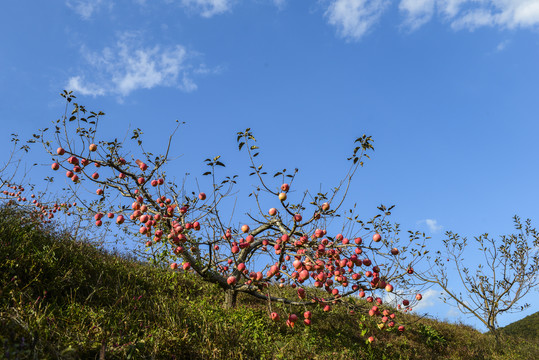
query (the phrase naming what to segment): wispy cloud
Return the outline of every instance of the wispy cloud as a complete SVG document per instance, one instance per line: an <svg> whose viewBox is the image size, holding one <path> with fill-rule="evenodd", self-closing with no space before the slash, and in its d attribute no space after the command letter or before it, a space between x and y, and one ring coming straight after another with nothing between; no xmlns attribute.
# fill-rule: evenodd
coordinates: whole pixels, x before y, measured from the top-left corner
<svg viewBox="0 0 539 360"><path fill-rule="evenodd" d="M519 27L531 27L539 25L539 0L490 0L484 1L473 7L460 12L461 16L458 13L452 23L453 28L467 28L472 29L483 26L498 26L511 29Z"/></svg>
<svg viewBox="0 0 539 360"><path fill-rule="evenodd" d="M425 219L417 222L419 224L426 224L429 229L432 233L435 233L439 231L444 227L440 225L439 225L436 219Z"/></svg>
<svg viewBox="0 0 539 360"><path fill-rule="evenodd" d="M404 26L408 28L412 31L418 28L426 23L431 20L434 13L436 0L402 0L399 5L399 10L404 13L405 19Z"/></svg>
<svg viewBox="0 0 539 360"><path fill-rule="evenodd" d="M508 40L504 40L497 45L496 50L497 52L501 52L501 51L505 50L505 48L509 45L510 41Z"/></svg>
<svg viewBox="0 0 539 360"><path fill-rule="evenodd" d="M232 0L181 0L181 5L190 10L199 14L203 17L209 18L215 15L221 14L230 11L232 6Z"/></svg>
<svg viewBox="0 0 539 360"><path fill-rule="evenodd" d="M106 4L104 0L67 0L66 5L74 11L84 19L87 20L100 8ZM112 6L112 2L108 2L108 7Z"/></svg>
<svg viewBox="0 0 539 360"><path fill-rule="evenodd" d="M422 294L422 300L417 303L414 307L413 310L418 311L429 308L435 305L440 301L439 298L440 292L432 289L428 289L427 291Z"/></svg>
<svg viewBox="0 0 539 360"><path fill-rule="evenodd" d="M98 84L86 82L82 76L74 76L69 79L66 88L70 90L74 91L82 95L99 96L106 95L107 93L106 89Z"/></svg>
<svg viewBox="0 0 539 360"><path fill-rule="evenodd" d="M274 5L280 10L281 10L286 6L287 0L273 0Z"/></svg>
<svg viewBox="0 0 539 360"><path fill-rule="evenodd" d="M473 315L463 313L458 305L459 304L452 303L448 303L448 306L450 306L449 310L447 311L446 315L450 320L452 323L464 322L466 318L469 318ZM465 300L464 303L468 306L470 306L470 302Z"/></svg>
<svg viewBox="0 0 539 360"><path fill-rule="evenodd" d="M399 0L398 8L403 17L402 26L410 31L414 31L435 18L457 30L465 29L472 31L477 28L484 27L497 27L506 29L525 28L539 28L539 0ZM363 38L379 21L381 17L390 7L394 3L389 0L319 0L325 8L324 15L328 23L336 28L338 35L349 41L357 41ZM230 12L238 0L161 0L168 5L177 4L188 12L207 18ZM89 19L102 8L114 9L115 0L65 0L65 4L84 19ZM289 0L269 0L281 10L287 5ZM131 0L134 4L142 5L147 4L147 0Z"/></svg>
<svg viewBox="0 0 539 360"><path fill-rule="evenodd" d="M490 10L484 9L479 8L479 9L468 10L468 11L453 18L451 23L451 27L457 30L463 29L474 30L479 27L488 26L493 26L495 23L495 19Z"/></svg>
<svg viewBox="0 0 539 360"><path fill-rule="evenodd" d="M437 6L442 13L446 16L449 17L453 17L458 14L460 10L462 5L465 4L471 0L436 0Z"/></svg>
<svg viewBox="0 0 539 360"><path fill-rule="evenodd" d="M451 307L446 314L446 316L453 319L455 318L459 318L463 315L462 314L458 309L457 307Z"/></svg>
<svg viewBox="0 0 539 360"><path fill-rule="evenodd" d="M378 21L382 14L386 9L390 1L382 0L332 0L328 8L325 13L329 24L335 26L340 36L348 40L352 40L356 41L362 38Z"/></svg>
<svg viewBox="0 0 539 360"><path fill-rule="evenodd" d="M496 27L512 29L517 28L530 28L539 26L539 0L401 0L399 4L399 9L405 18L404 25L414 30L432 19L436 12L442 21L448 22L453 29L458 30L464 29L471 30L481 27Z"/></svg>
<svg viewBox="0 0 539 360"><path fill-rule="evenodd" d="M189 12L196 13L203 17L208 18L230 11L235 0L165 0L165 3L171 4L178 3ZM66 5L85 20L89 19L102 8L106 6L110 9L114 8L115 0L66 0ZM139 5L146 5L148 0L133 0L131 1ZM280 6L284 5L285 0L274 0L275 3Z"/></svg>
<svg viewBox="0 0 539 360"><path fill-rule="evenodd" d="M432 289L427 289L422 295L422 300L416 302L413 308L414 311L418 310L422 310L436 305L442 301L440 298L440 292ZM401 303L403 299L413 300L414 296L409 294L405 295L398 292L387 293L383 294L383 300L385 304L394 307Z"/></svg>
<svg viewBox="0 0 539 360"><path fill-rule="evenodd" d="M195 56L190 53L181 45L166 47L156 45L149 47L142 46L138 40L136 34L124 33L114 46L105 48L98 52L90 51L83 47L82 54L86 65L85 70L69 78L67 82L67 88L83 94L92 96L113 95L124 97L139 89L151 89L157 87L175 87L187 92L196 90L197 86L192 78L193 75L206 74L212 71L203 65L194 65L189 62Z"/></svg>

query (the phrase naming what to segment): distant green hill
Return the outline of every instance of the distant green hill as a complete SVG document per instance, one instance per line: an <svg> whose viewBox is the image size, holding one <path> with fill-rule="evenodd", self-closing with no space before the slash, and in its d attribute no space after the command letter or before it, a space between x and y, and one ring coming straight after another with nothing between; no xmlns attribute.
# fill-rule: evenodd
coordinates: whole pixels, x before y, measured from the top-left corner
<svg viewBox="0 0 539 360"><path fill-rule="evenodd" d="M515 322L512 323L500 329L501 332L505 334L522 338L539 340L539 312L535 313Z"/></svg>
<svg viewBox="0 0 539 360"><path fill-rule="evenodd" d="M276 323L269 319L266 302L240 295L237 309L227 310L222 307L224 297L222 291L214 285L203 282L194 274L159 268L99 250L52 227L43 230L34 224L21 220L22 213L0 206L0 329L1 359L276 359L376 359L539 359L539 340L523 341L519 338L507 337L497 346L494 337L462 324L451 324L409 314L397 314L398 322L407 326L403 334L395 329L378 330L373 319L364 313L350 315L344 306L336 306L328 313L317 307L312 307L312 325L307 327L300 323L292 329L287 327L282 319ZM290 311L301 315L305 309L272 303L272 310L280 313L283 319ZM376 339L371 345L365 340L372 334ZM278 291L296 291L286 288Z"/></svg>

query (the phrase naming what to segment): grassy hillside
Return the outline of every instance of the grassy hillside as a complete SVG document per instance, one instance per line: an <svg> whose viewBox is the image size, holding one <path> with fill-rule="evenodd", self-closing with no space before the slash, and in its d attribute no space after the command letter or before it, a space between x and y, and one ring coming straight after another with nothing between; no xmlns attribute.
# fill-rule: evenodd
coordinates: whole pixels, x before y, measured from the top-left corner
<svg viewBox="0 0 539 360"><path fill-rule="evenodd" d="M538 340L539 338L539 312L535 313L515 322L512 323L500 329L502 333L512 336L529 339Z"/></svg>
<svg viewBox="0 0 539 360"><path fill-rule="evenodd" d="M278 359L539 359L539 343L508 336L498 348L493 338L464 325L454 325L412 315L401 315L400 322L406 324L407 332L365 330L364 325L370 325L370 318L358 314L351 316L338 307L328 313L313 307L313 323L310 328L298 323L294 329L286 327L283 321L276 323L270 322L265 302L240 296L238 309L226 310L221 307L224 296L217 287L202 282L193 274L164 270L98 250L85 243L71 239L69 235L50 229L43 231L20 220L22 215L0 207L0 342L4 351L0 356L8 359ZM274 305L283 316L289 310L302 314L304 309L287 309L279 305ZM376 335L377 341L368 345L366 337Z"/></svg>

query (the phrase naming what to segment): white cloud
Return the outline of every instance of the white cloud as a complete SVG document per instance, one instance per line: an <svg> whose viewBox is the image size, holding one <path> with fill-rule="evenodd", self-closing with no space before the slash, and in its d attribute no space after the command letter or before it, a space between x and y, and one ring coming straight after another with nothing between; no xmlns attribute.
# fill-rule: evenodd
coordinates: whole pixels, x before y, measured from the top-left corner
<svg viewBox="0 0 539 360"><path fill-rule="evenodd" d="M207 18L230 11L234 0L180 0L179 2L181 6L195 13ZM114 6L115 0L66 0L66 5L74 11L84 19L87 20L102 7L107 6L110 10ZM135 3L142 6L147 4L147 0L131 0ZM275 4L279 6L284 5L285 0L274 0ZM177 0L165 0L165 3L170 4L179 1Z"/></svg>
<svg viewBox="0 0 539 360"><path fill-rule="evenodd" d="M510 42L509 40L505 40L501 42L497 45L496 50L496 51L500 52L502 51L507 47Z"/></svg>
<svg viewBox="0 0 539 360"><path fill-rule="evenodd" d="M426 219L418 221L418 224L426 224L430 231L433 233L440 231L443 227L437 223L437 220L433 219Z"/></svg>
<svg viewBox="0 0 539 360"><path fill-rule="evenodd" d="M89 19L99 8L105 4L104 0L67 0L66 5L78 14L85 20ZM112 6L112 2L109 2L109 6Z"/></svg>
<svg viewBox="0 0 539 360"><path fill-rule="evenodd" d="M437 220L431 219L426 219L425 221L431 232L436 232L442 229L443 227L440 225L438 225Z"/></svg>
<svg viewBox="0 0 539 360"><path fill-rule="evenodd" d="M74 76L69 79L66 88L74 91L82 95L99 96L105 95L107 91L102 87L99 86L99 85L86 82L84 80L81 76Z"/></svg>
<svg viewBox="0 0 539 360"><path fill-rule="evenodd" d="M452 28L457 30L464 29L473 30L480 27L496 27L512 29L517 28L539 27L539 0L401 0L398 7L405 17L404 24L414 30L430 20L437 11L442 20L449 23Z"/></svg>
<svg viewBox="0 0 539 360"><path fill-rule="evenodd" d="M471 31L481 27L498 27L504 29L529 28L539 28L539 0L399 0L398 5L399 10L403 17L402 24L404 28L413 31L419 28L436 17L456 30L466 29ZM336 27L339 36L352 41L358 41L370 31L379 21L382 15L393 3L389 0L318 0L327 6L324 14L329 24ZM208 18L231 11L233 6L239 0L162 0L168 4L177 4L192 13ZM114 6L115 0L65 0L66 5L86 20L90 18L101 9L107 7L110 11ZM277 8L282 9L287 5L288 0L270 0ZM143 5L147 4L148 0L131 0L134 4Z"/></svg>
<svg viewBox="0 0 539 360"><path fill-rule="evenodd" d="M221 14L225 12L230 11L232 4L232 0L181 0L181 5L193 11L198 13L204 17L209 18L215 15Z"/></svg>
<svg viewBox="0 0 539 360"><path fill-rule="evenodd" d="M69 78L67 88L81 94L94 96L111 95L127 96L134 91L141 89L151 89L159 86L170 87L175 87L187 92L196 90L197 86L191 78L192 74L205 74L211 72L203 65L193 66L187 62L192 56L183 46L179 45L164 47L157 45L150 47L141 46L135 39L135 34L123 34L114 47L106 47L100 52L92 52L83 48L82 52L87 65L85 71Z"/></svg>
<svg viewBox="0 0 539 360"><path fill-rule="evenodd" d="M382 296L384 304L391 306L396 308L398 303L399 303L401 294L398 290L393 291L395 292L386 292L382 293Z"/></svg>
<svg viewBox="0 0 539 360"><path fill-rule="evenodd" d="M413 307L414 311L417 311L425 309L434 306L439 301L439 297L440 293L439 292L432 289L428 289L425 293L422 294L422 300L417 302L417 304Z"/></svg>
<svg viewBox="0 0 539 360"><path fill-rule="evenodd" d="M333 0L324 14L328 19L329 24L337 27L339 35L349 40L358 40L368 32L377 22L389 3L389 1L383 0Z"/></svg>
<svg viewBox="0 0 539 360"><path fill-rule="evenodd" d="M494 18L490 11L483 9L477 9L473 10L468 10L465 14L455 17L451 24L451 27L457 30L466 28L470 30L474 30L478 27L487 26L492 26L494 22Z"/></svg>
<svg viewBox="0 0 539 360"><path fill-rule="evenodd" d="M509 21L511 28L517 25L522 26L533 26L539 23L539 0L530 0L528 1L521 1L520 5L515 7L511 13Z"/></svg>
<svg viewBox="0 0 539 360"><path fill-rule="evenodd" d="M414 30L431 20L434 13L435 7L435 0L402 0L399 5L399 10L405 13L406 18L404 24L407 27L411 30Z"/></svg>
<svg viewBox="0 0 539 360"><path fill-rule="evenodd" d="M448 311L446 315L447 317L452 318L459 318L463 315L462 314L458 309L457 307L451 307Z"/></svg>
<svg viewBox="0 0 539 360"><path fill-rule="evenodd" d="M460 10L461 5L465 3L471 1L469 0L437 0L437 5L441 12L445 15L449 17L454 17Z"/></svg>
<svg viewBox="0 0 539 360"><path fill-rule="evenodd" d="M450 307L446 314L447 317L451 319L452 322L464 322L466 318L474 317L471 314L462 312L461 310L462 308L465 312L466 310L453 301L447 302ZM468 306L470 306L470 305L469 301L464 300L463 302Z"/></svg>
<svg viewBox="0 0 539 360"><path fill-rule="evenodd" d="M280 10L282 10L286 5L287 0L273 0L274 5Z"/></svg>

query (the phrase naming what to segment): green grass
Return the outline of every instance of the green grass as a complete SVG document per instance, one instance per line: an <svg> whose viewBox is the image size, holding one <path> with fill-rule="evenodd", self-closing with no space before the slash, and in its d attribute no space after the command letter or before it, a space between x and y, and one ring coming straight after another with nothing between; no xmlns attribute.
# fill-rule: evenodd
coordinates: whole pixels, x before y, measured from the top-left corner
<svg viewBox="0 0 539 360"><path fill-rule="evenodd" d="M507 335L534 340L539 339L539 312L535 313L515 322L508 325L500 329L501 332Z"/></svg>
<svg viewBox="0 0 539 360"><path fill-rule="evenodd" d="M21 219L22 214L12 209L0 207L0 340L3 351L0 356L7 359L98 359L102 356L107 359L530 359L539 358L539 342L507 336L499 347L492 336L483 334L466 325L456 325L411 315L399 315L399 321L407 326L406 332L370 330L375 325L369 317L362 314L350 315L344 307L335 307L329 314L312 307L313 323L310 328L298 323L294 329L285 326L284 321L276 323L269 321L267 303L241 295L237 309L227 310L221 306L225 296L218 287L202 282L193 274L160 269L122 256L105 252L52 228L41 230ZM305 309L271 305L284 317L289 310L301 315ZM366 337L376 335L376 343L367 344Z"/></svg>

